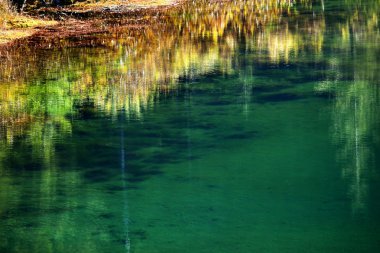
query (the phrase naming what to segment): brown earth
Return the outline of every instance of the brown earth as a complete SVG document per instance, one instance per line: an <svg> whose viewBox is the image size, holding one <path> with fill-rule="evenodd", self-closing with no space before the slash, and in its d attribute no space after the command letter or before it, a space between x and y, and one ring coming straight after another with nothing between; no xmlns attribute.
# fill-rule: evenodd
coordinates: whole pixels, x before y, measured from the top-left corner
<svg viewBox="0 0 380 253"><path fill-rule="evenodd" d="M0 57L6 50L27 46L47 48L66 46L60 42L70 37L70 45L79 46L90 43L97 43L97 34L106 34L111 32L112 28L120 25L127 26L134 30L143 28L143 27L158 21L167 10L174 8L179 5L184 0L129 0L128 2L112 1L112 0L94 4L90 4L83 3L63 8L41 8L28 13L35 20L41 21L35 26L28 27L18 26L5 29L0 29ZM45 22L42 20L56 20Z"/></svg>

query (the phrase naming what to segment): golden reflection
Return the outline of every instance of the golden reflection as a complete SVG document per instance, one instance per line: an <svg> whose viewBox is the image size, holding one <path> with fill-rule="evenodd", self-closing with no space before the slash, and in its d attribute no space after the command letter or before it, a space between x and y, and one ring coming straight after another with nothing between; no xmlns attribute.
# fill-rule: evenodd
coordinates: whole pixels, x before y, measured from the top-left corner
<svg viewBox="0 0 380 253"><path fill-rule="evenodd" d="M1 102L0 106L1 124L4 133L2 139L9 143L13 142L14 137L24 134L27 128L31 138L38 138L41 126L47 125L66 133L70 133L70 122L66 116L82 110L86 100L91 100L91 106L95 109L114 116L123 108L128 117L141 117L141 110L152 104L156 95L173 89L179 77L184 76L191 78L214 71L216 66L223 73L233 72L232 61L238 43L236 34L250 38L258 28L266 24L277 22L284 11L290 13L291 1L199 1L187 3L184 8L172 10L164 16L164 24L140 29L126 28L114 28L103 39L100 35L97 42L109 49L88 49L88 53L78 49L65 49L59 52L36 51L32 48L23 48L21 53L12 55L2 51L2 59L0 85ZM268 35L269 44L281 44L280 40L291 41L292 35L272 40L273 36ZM287 51L296 44L292 42L287 44ZM70 39L59 43L70 45ZM24 54L28 54L28 59L24 59ZM41 80L45 83L37 83Z"/></svg>

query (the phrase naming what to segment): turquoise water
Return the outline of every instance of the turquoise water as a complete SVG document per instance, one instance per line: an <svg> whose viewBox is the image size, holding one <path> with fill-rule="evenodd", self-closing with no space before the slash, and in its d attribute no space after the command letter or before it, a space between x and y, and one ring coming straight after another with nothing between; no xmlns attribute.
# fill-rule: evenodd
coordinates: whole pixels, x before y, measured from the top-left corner
<svg viewBox="0 0 380 253"><path fill-rule="evenodd" d="M234 20L222 15L211 25L208 18L193 19L177 10L170 14L178 30L173 29L171 23L149 28L137 34L121 29L118 36L104 35L102 45L56 49L38 49L2 66L0 88L0 252L295 252L380 252L380 246L380 154L380 32L378 20L380 5L378 1L321 1L290 6L259 27L252 22L263 17L234 11ZM184 12L202 11L203 5L197 11L189 4ZM186 34L188 26L201 30ZM220 12L234 8L226 3ZM201 29L202 25L211 26L210 31Z"/></svg>

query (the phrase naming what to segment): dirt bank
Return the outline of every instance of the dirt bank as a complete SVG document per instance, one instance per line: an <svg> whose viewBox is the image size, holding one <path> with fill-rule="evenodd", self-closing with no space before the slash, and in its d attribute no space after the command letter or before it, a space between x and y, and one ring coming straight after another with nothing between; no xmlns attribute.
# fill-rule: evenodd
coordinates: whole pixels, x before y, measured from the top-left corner
<svg viewBox="0 0 380 253"><path fill-rule="evenodd" d="M137 29L157 21L161 15L164 15L165 11L171 8L178 6L184 0L131 0L124 2L110 0L97 3L82 3L63 8L59 7L40 8L32 11L25 16L18 15L11 20L6 22L7 26L0 29L0 51L21 46L30 45L40 47L49 47L60 46L56 42L66 38L72 37L80 46L81 40L74 38L92 37L97 34L110 32L110 28L120 25L125 25L129 26L133 29Z"/></svg>

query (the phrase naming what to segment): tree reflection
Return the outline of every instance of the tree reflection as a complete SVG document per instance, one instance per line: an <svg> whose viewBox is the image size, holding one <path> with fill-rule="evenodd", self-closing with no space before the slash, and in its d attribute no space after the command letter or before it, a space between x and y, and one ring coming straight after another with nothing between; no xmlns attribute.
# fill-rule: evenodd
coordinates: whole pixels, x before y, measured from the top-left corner
<svg viewBox="0 0 380 253"><path fill-rule="evenodd" d="M351 13L345 21L337 23L335 29L340 32L334 39L329 48L337 57L329 57L329 67L332 74L316 86L317 91L323 90L332 93L336 93L335 106L333 117L334 124L333 131L333 138L340 150L338 157L342 164L342 174L345 179L350 182L349 196L352 200L353 213L366 211L369 187L368 180L375 172L371 170L376 155L373 145L379 141L378 127L379 115L377 111L380 102L379 91L379 70L377 64L377 56L380 52L376 45L380 38L380 28L378 24L379 3L375 1L347 1L345 8ZM349 68L350 72L343 70Z"/></svg>
<svg viewBox="0 0 380 253"><path fill-rule="evenodd" d="M139 29L127 28L113 28L109 34L97 37L97 42L108 49L86 49L70 48L51 53L46 51L23 47L13 54L3 53L4 64L1 65L1 91L2 101L0 109L1 115L2 139L11 144L15 137L25 134L26 128L32 139L42 138L38 132L44 127L52 128L42 132L49 133L58 131L70 133L70 119L73 115L87 117L92 112L98 111L115 116L122 110L130 117L142 117L141 110L153 103L157 95L173 90L179 77L193 78L215 70L216 65L221 73L233 73L232 63L239 37L250 39L257 29L267 23L276 22L284 11L290 12L288 1L224 1L220 2L199 1L188 3L184 8L172 10L164 16L163 24ZM71 38L60 42L64 46L70 46ZM46 41L42 46L51 43Z"/></svg>

